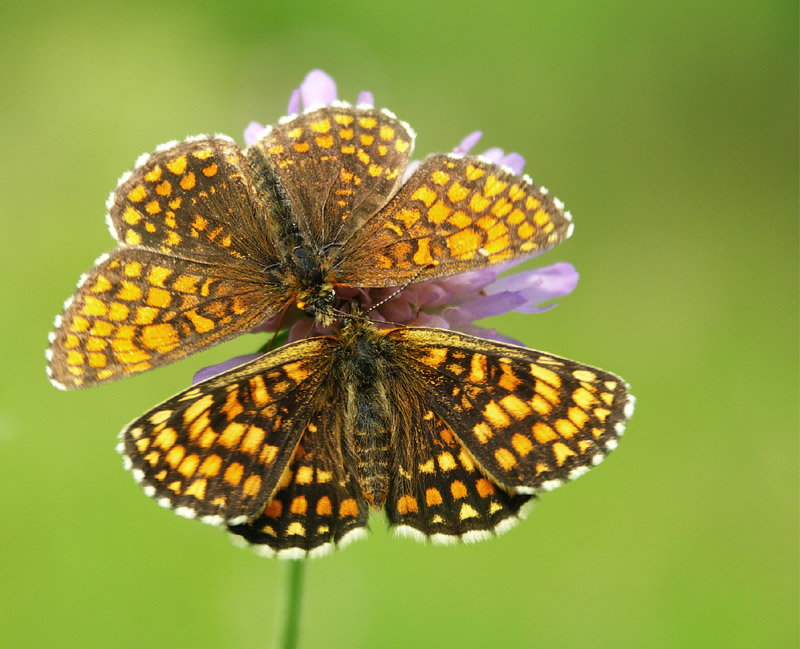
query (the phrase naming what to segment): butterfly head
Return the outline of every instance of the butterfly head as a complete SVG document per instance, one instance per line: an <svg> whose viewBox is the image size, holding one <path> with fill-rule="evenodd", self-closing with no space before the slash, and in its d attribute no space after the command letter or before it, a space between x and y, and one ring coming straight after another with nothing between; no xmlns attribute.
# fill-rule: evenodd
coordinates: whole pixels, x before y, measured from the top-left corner
<svg viewBox="0 0 800 649"><path fill-rule="evenodd" d="M328 326L333 322L336 317L336 312L334 308L335 298L335 291L333 285L328 282L308 287L298 292L295 302L297 308L301 310L308 315L315 318L318 323L324 326Z"/></svg>

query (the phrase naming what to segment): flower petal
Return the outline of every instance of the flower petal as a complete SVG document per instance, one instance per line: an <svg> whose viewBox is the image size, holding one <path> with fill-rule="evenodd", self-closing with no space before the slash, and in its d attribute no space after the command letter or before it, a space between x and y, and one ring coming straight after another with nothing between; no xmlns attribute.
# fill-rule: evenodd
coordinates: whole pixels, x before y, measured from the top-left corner
<svg viewBox="0 0 800 649"><path fill-rule="evenodd" d="M505 155L504 151L500 148L495 147L487 150L480 154L480 157L489 161L495 164L499 164Z"/></svg>
<svg viewBox="0 0 800 649"><path fill-rule="evenodd" d="M293 90L288 103L287 110L287 114L290 115L299 113L301 109L300 98L300 88Z"/></svg>
<svg viewBox="0 0 800 649"><path fill-rule="evenodd" d="M310 107L319 105L328 106L337 99L337 90L334 80L326 73L322 70L316 69L308 73L300 87L300 95L302 100L303 108L307 110Z"/></svg>
<svg viewBox="0 0 800 649"><path fill-rule="evenodd" d="M291 325L289 329L287 342L294 342L307 337L310 335L315 323L313 319L308 317L303 317Z"/></svg>
<svg viewBox="0 0 800 649"><path fill-rule="evenodd" d="M522 293L510 292L502 292L491 295L478 295L476 299L458 306L447 307L439 313L452 324L457 325L468 324L480 319L496 315L500 315L516 309L526 304L526 298Z"/></svg>
<svg viewBox="0 0 800 649"><path fill-rule="evenodd" d="M513 152L506 155L500 160L500 164L507 166L517 175L522 175L525 163L525 158L518 153Z"/></svg>
<svg viewBox="0 0 800 649"><path fill-rule="evenodd" d="M374 106L374 98L373 94L369 91L363 91L359 93L357 100L357 105L363 105Z"/></svg>
<svg viewBox="0 0 800 649"><path fill-rule="evenodd" d="M493 283L500 271L496 265L494 268L488 268L471 271L440 279L441 280L434 280L457 300L459 295L466 296L471 293L479 292Z"/></svg>
<svg viewBox="0 0 800 649"><path fill-rule="evenodd" d="M523 313L537 313L552 307L542 308L538 306L541 302L566 295L573 291L577 284L580 275L570 263L560 262L547 267L522 272L500 278L484 290L488 295L496 292L511 291L521 293L525 298L525 303L513 310Z"/></svg>
<svg viewBox="0 0 800 649"><path fill-rule="evenodd" d="M453 150L454 153L463 154L467 154L477 143L482 138L482 131L474 131L465 137Z"/></svg>
<svg viewBox="0 0 800 649"><path fill-rule="evenodd" d="M247 147L251 146L257 142L260 138L261 133L266 129L260 122L252 121L246 128L244 132L244 142Z"/></svg>
<svg viewBox="0 0 800 649"><path fill-rule="evenodd" d="M428 313L420 313L418 317L414 322L414 326L418 326L431 327L443 329L450 329L450 322L442 316Z"/></svg>
<svg viewBox="0 0 800 649"><path fill-rule="evenodd" d="M471 325L461 325L453 329L463 333L481 338L493 340L523 347L525 346L523 343L513 338L500 334L495 328L484 328Z"/></svg>
<svg viewBox="0 0 800 649"><path fill-rule="evenodd" d="M234 368L251 361L263 355L257 352L249 354L238 356L218 364L203 368L195 373L192 383L193 385L217 375L223 372Z"/></svg>

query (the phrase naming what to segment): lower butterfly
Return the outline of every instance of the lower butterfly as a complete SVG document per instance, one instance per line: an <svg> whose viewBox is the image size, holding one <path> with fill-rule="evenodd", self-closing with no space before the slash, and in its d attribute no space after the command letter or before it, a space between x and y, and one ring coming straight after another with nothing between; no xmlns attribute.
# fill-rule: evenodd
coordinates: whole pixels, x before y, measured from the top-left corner
<svg viewBox="0 0 800 649"><path fill-rule="evenodd" d="M633 410L634 400L625 382L613 374L546 353L439 329L408 327L380 330L360 315L345 319L337 336L314 337L290 344L181 392L133 422L121 434L120 452L147 494L180 515L224 526L266 555L290 558L319 555L364 535L370 508L385 509L390 526L399 534L440 543L481 540L508 529L522 517L537 495L585 473L615 447Z"/></svg>

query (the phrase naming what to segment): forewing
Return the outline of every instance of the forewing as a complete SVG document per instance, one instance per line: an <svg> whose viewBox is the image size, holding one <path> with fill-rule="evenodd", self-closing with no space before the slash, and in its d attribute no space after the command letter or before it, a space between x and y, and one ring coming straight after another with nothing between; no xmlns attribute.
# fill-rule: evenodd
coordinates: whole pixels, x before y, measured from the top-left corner
<svg viewBox="0 0 800 649"><path fill-rule="evenodd" d="M393 446L395 454L389 493L385 504L387 516L396 533L422 540L427 538L440 543L451 543L460 540L471 542L491 537L510 528L522 517L535 496L509 493L498 485L481 470L469 452L438 414L406 394L404 402L408 411L408 404L419 404L412 407L407 423L395 435L399 438Z"/></svg>
<svg viewBox="0 0 800 649"><path fill-rule="evenodd" d="M371 108L340 105L322 108L296 116L267 131L247 153L254 169L266 166L275 171L291 206L291 213L306 241L318 248L341 241L388 202L400 183L413 147L413 131L389 112Z"/></svg>
<svg viewBox="0 0 800 649"><path fill-rule="evenodd" d="M275 208L274 199L263 199L254 189L244 155L232 141L220 136L195 138L182 143L165 145L140 159L132 173L125 174L108 201L110 229L121 245L109 255L104 255L81 281L74 296L66 302L64 313L57 318L50 341L48 373L58 388L79 388L118 378L159 366L246 331L279 311L289 300L280 279L264 271L277 263L273 244L267 233L268 216Z"/></svg>
<svg viewBox="0 0 800 649"><path fill-rule="evenodd" d="M354 475L347 472L341 449L341 403L334 402L315 414L309 421L291 464L281 480L280 486L259 516L246 523L230 527L231 532L241 537L262 554L292 558L321 555L331 550L334 545L347 543L364 535L368 517L368 506Z"/></svg>
<svg viewBox="0 0 800 649"><path fill-rule="evenodd" d="M133 172L123 176L108 201L110 230L122 245L139 246L164 253L223 264L239 259L250 259L262 265L272 263L275 254L268 241L266 232L268 216L276 207L263 200L265 195L256 192L244 154L234 142L225 136L209 137L202 136L182 142L165 144L152 154L141 157Z"/></svg>
<svg viewBox="0 0 800 649"><path fill-rule="evenodd" d="M564 205L544 189L533 185L529 178L514 175L509 169L472 157L461 157L440 154L429 156L403 185L388 205L366 224L356 240L343 250L337 280L341 284L360 286L397 286L409 281L421 281L460 273L544 252L570 236L572 229L571 215L564 211Z"/></svg>
<svg viewBox="0 0 800 649"><path fill-rule="evenodd" d="M135 477L146 493L162 505L188 517L198 517L210 523L240 523L259 514L278 486L313 413L318 410L331 361L332 338L312 338L288 345L251 362L200 383L178 394L136 420L122 431L120 449Z"/></svg>
<svg viewBox="0 0 800 649"><path fill-rule="evenodd" d="M56 386L65 389L79 388L117 379L162 365L251 329L272 313L287 300L277 289L259 282L258 268L244 262L230 269L137 247L121 247L102 257L82 280L74 297L66 302L64 313L56 318L48 352L48 373Z"/></svg>
<svg viewBox="0 0 800 649"><path fill-rule="evenodd" d="M553 488L584 473L617 446L617 441L633 411L634 399L622 379L605 371L542 352L480 339L450 331L422 328L405 328L390 331L389 336L403 343L403 353L431 386L426 395L432 410L444 420L480 466L496 483L518 493L532 493Z"/></svg>

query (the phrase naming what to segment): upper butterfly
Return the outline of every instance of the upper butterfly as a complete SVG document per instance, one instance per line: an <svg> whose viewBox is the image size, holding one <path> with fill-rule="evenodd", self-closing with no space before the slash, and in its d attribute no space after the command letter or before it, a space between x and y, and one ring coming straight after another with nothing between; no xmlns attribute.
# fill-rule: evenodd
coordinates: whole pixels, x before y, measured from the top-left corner
<svg viewBox="0 0 800 649"><path fill-rule="evenodd" d="M414 131L387 110L336 104L284 119L278 126L266 129L258 143L243 151L228 136L200 136L162 145L153 154L140 157L133 171L123 175L107 203L109 228L121 246L101 258L81 280L50 335L48 374L56 388L70 389L103 383L160 366L245 332L295 305L326 326L335 318L335 287L390 287L452 275L544 252L571 235L573 225L561 202L509 169L478 158L439 153L426 158L404 183L403 178L413 147Z"/></svg>

